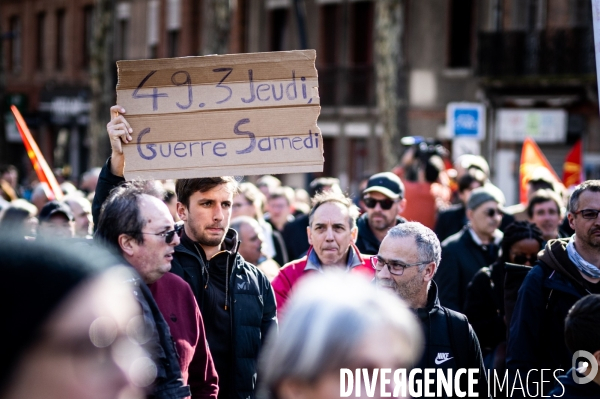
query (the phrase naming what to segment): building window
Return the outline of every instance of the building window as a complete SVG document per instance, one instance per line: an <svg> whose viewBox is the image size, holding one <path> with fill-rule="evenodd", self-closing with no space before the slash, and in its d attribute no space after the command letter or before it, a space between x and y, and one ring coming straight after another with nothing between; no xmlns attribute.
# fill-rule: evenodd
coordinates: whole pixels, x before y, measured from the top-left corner
<svg viewBox="0 0 600 399"><path fill-rule="evenodd" d="M321 54L320 55L322 65L333 66L338 64L338 54L341 42L339 21L340 11L340 4L325 4L320 9Z"/></svg>
<svg viewBox="0 0 600 399"><path fill-rule="evenodd" d="M448 66L451 68L469 68L472 64L472 43L473 11L473 0L452 0L450 3L450 24L449 47L449 55Z"/></svg>
<svg viewBox="0 0 600 399"><path fill-rule="evenodd" d="M285 43L286 29L288 17L288 8L277 8L270 11L270 51L280 51L285 50Z"/></svg>
<svg viewBox="0 0 600 399"><path fill-rule="evenodd" d="M159 18L160 4L159 0L150 0L148 3L148 7L146 16L147 20L147 28L146 32L148 51L148 58L157 58L157 51L159 39L158 26L159 28Z"/></svg>
<svg viewBox="0 0 600 399"><path fill-rule="evenodd" d="M117 4L116 13L116 17L117 21L116 25L115 52L115 56L117 60L128 59L128 50L130 25L131 9L131 4L128 2L122 2Z"/></svg>
<svg viewBox="0 0 600 399"><path fill-rule="evenodd" d="M177 57L178 55L179 30L170 30L172 31L168 31L168 38L167 36L168 44L168 57Z"/></svg>
<svg viewBox="0 0 600 399"><path fill-rule="evenodd" d="M374 76L373 63L373 37L374 7L375 3L371 1L357 1L349 3L349 52L350 64L346 76L347 86L347 91L343 96L346 100L346 105L373 105L375 101Z"/></svg>
<svg viewBox="0 0 600 399"><path fill-rule="evenodd" d="M18 16L14 16L9 19L9 32L10 30L9 39L10 39L8 45L9 55L7 68L9 72L17 73L21 70L22 64L22 38L21 21Z"/></svg>
<svg viewBox="0 0 600 399"><path fill-rule="evenodd" d="M90 65L91 54L92 50L93 30L94 6L86 6L83 10L84 17L83 32L83 47L82 51L83 57L82 68L88 69Z"/></svg>
<svg viewBox="0 0 600 399"><path fill-rule="evenodd" d="M46 15L43 11L37 14L36 27L37 40L36 41L37 46L36 49L36 68L39 70L43 70L44 66L44 62L45 36L45 27Z"/></svg>
<svg viewBox="0 0 600 399"><path fill-rule="evenodd" d="M65 40L66 39L65 32L65 9L59 9L56 13L56 51L55 58L56 69L60 71L64 68L65 62L65 49L66 45Z"/></svg>

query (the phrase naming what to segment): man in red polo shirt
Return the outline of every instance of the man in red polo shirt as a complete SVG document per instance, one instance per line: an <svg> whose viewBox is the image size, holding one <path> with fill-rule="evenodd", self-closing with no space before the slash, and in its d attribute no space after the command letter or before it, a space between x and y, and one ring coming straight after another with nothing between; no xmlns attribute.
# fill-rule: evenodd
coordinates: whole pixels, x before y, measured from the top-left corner
<svg viewBox="0 0 600 399"><path fill-rule="evenodd" d="M276 297L278 314L280 315L291 292L294 285L306 274L335 269L343 269L353 273L359 273L370 279L375 275L369 257L361 255L354 243L357 237L358 230L356 226L356 220L358 216L358 210L350 198L335 192L325 192L314 197L313 206L309 215L309 225L307 229L308 240L310 245L306 256L285 265L281 270L279 274L272 282Z"/></svg>

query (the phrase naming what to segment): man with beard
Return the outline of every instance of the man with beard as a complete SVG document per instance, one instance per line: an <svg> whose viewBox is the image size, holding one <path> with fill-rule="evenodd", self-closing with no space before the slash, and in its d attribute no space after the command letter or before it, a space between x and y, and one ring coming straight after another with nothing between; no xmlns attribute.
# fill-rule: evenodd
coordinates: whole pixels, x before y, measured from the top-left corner
<svg viewBox="0 0 600 399"><path fill-rule="evenodd" d="M424 369L433 368L446 370L446 377L449 371L464 368L478 369L477 380L474 391L481 397L487 397L487 380L479 343L473 329L464 315L441 306L437 293L438 288L433 278L440 264L441 256L441 249L439 241L432 230L417 222L407 222L393 227L388 232L382 242L377 255L371 258L376 271L375 278L376 284L379 288L389 290L395 293L415 311L422 324L426 341L423 357L416 368ZM466 383L465 379L461 379L461 387L465 387Z"/></svg>
<svg viewBox="0 0 600 399"><path fill-rule="evenodd" d="M377 253L382 240L390 229L397 224L406 222L405 219L399 216L406 207L406 199L403 198L404 190L404 185L398 176L390 172L383 172L371 176L368 181L367 186L363 192L363 202L368 210L357 220L358 232L358 237L355 244L361 253L366 254L373 255Z"/></svg>
<svg viewBox="0 0 600 399"><path fill-rule="evenodd" d="M497 260L499 248L503 235L499 228L502 218L501 200L496 189L490 186L485 186L473 190L467 202L467 214L468 224L462 230L443 241L442 246L442 262L440 271L435 278L440 287L439 294L441 302L449 308L458 311L463 311L466 298L467 286L477 271L484 267L488 266Z"/></svg>
<svg viewBox="0 0 600 399"><path fill-rule="evenodd" d="M190 286L200 308L205 325L206 336L219 378L218 399L255 398L257 360L259 352L271 327L277 325L275 297L268 279L253 265L245 261L238 253L239 242L237 232L229 228L233 198L237 188L237 182L232 176L210 178L181 179L176 182L177 212L184 225L180 243L174 249L171 272L183 278ZM111 121L107 126L112 148L112 154L100 175L96 193L106 190L123 182L124 158L121 143L131 142L131 127L123 115L125 111L121 106L112 106L111 111ZM99 212L102 201L95 198L93 206L94 220Z"/></svg>
<svg viewBox="0 0 600 399"><path fill-rule="evenodd" d="M524 377L531 370L551 369L545 374L547 376L561 369L565 372L571 368L571 354L565 345L564 332L564 321L569 310L577 300L587 295L600 293L600 200L600 180L588 180L576 187L569 200L569 211L567 215L570 227L576 232L572 237L548 241L544 250L540 252L538 263L527 275L520 288L510 324L507 349L507 368L512 378ZM538 371L537 375L528 376L528 391L531 395L541 389L536 386L543 376ZM553 379L545 377L539 396L547 395L552 386Z"/></svg>

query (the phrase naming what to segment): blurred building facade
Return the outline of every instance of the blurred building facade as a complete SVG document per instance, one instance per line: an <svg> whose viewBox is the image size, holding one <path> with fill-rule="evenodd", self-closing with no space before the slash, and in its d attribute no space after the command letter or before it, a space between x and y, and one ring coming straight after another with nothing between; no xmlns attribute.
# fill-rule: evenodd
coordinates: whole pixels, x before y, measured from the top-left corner
<svg viewBox="0 0 600 399"><path fill-rule="evenodd" d="M535 110L549 110L567 115L564 134L553 141L539 144L560 175L563 158L577 138L583 137L589 171L600 177L600 136L590 0L404 0L405 20L403 40L408 86L408 135L440 138L449 148L453 145L445 127L447 103L464 101L483 103L487 108L486 138L474 149L488 158L496 174L494 180L500 184L510 202L515 190L521 142L499 134L511 129L502 110L519 110L523 118L535 119ZM322 110L319 123L325 142L325 174L340 178L344 187L354 191L362 177L379 171L382 166L380 142L381 129L376 105L374 52L375 1L335 0L232 0L230 52L259 52L316 48ZM89 41L94 0L3 0L0 6L0 24L3 32L6 90L10 98L23 101L28 119L43 151L54 166L70 165L79 174L87 167L87 111L89 107ZM202 53L205 8L207 3L197 0L115 0L114 60L198 55ZM20 162L19 144L9 138L0 143L9 148L10 162ZM294 176L287 183L303 185L303 176Z"/></svg>

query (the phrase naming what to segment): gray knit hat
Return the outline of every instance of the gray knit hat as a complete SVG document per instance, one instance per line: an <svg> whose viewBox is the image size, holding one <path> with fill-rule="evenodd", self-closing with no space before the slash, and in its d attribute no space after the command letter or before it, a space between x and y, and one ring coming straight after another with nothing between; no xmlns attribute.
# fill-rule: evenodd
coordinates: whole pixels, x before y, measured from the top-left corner
<svg viewBox="0 0 600 399"><path fill-rule="evenodd" d="M472 192L467 202L467 209L474 210L484 203L490 201L495 201L501 207L503 202L502 198L499 194L497 188L493 186L485 186L474 189Z"/></svg>

